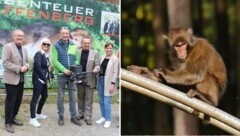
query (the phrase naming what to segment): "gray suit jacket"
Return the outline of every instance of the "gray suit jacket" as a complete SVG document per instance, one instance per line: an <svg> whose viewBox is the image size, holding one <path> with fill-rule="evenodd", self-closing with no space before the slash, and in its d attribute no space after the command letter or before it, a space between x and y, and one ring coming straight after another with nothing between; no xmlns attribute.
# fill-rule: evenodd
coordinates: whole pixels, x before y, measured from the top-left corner
<svg viewBox="0 0 240 136"><path fill-rule="evenodd" d="M90 48L88 59L86 68L86 72L93 72L91 71L95 70L99 71L100 69L100 60L99 56L97 52L91 49ZM89 87L91 88L95 88L97 83L97 81L96 74L94 73L90 73L88 74L87 75L87 85L91 86ZM79 49L79 52L81 58L82 49ZM80 60L81 62L81 59ZM79 63L80 65L80 62Z"/></svg>
<svg viewBox="0 0 240 136"><path fill-rule="evenodd" d="M6 45L4 45L2 53L2 60L4 69L3 76L3 82L7 84L17 85L19 83L20 79L20 73L21 67L25 65L28 67L29 67L28 60L27 50L24 48L22 48L23 59L22 59L18 50L15 44L16 43L10 43ZM26 78L24 73L24 81L26 81Z"/></svg>

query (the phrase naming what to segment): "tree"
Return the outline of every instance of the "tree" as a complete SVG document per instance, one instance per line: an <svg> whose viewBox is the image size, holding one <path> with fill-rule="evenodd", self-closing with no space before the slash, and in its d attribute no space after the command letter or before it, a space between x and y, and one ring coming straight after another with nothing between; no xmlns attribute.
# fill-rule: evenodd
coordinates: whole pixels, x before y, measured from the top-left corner
<svg viewBox="0 0 240 136"><path fill-rule="evenodd" d="M154 18L152 24L153 28L155 55L155 62L156 66L154 67L165 67L166 61L166 55L165 51L166 49L164 45L161 37L163 33L167 32L167 27L168 29L167 22L167 15L166 10L167 12L166 5L166 0L153 0L152 4L153 6L153 10ZM155 134L160 134L158 135L167 134L171 134L171 123L169 120L170 116L171 116L169 108L169 106L163 103L156 101L155 104Z"/></svg>
<svg viewBox="0 0 240 136"><path fill-rule="evenodd" d="M237 13L236 11L237 23L237 28L236 33L237 45L240 45L240 33L239 35L240 29L240 13L239 15L240 11L240 0L237 0L237 5L236 3L237 7L236 9ZM237 66L237 76L238 74L237 78L238 76L237 85L237 89L236 87L237 91L237 95L235 96L240 96L240 64L238 61ZM235 59L239 61L240 59L240 46L237 46L237 59ZM239 118L240 114L240 105L238 104L236 108L238 110L236 111Z"/></svg>
<svg viewBox="0 0 240 136"><path fill-rule="evenodd" d="M169 27L171 28L182 27L187 28L191 28L191 21L190 0L178 1L180 0L169 0L167 4L168 4L168 11ZM198 123L198 122L197 118L182 111L177 109L175 109L173 110L174 122L174 134L177 135L189 135L193 134L195 135L199 134ZM189 129L189 126L191 126L191 129Z"/></svg>

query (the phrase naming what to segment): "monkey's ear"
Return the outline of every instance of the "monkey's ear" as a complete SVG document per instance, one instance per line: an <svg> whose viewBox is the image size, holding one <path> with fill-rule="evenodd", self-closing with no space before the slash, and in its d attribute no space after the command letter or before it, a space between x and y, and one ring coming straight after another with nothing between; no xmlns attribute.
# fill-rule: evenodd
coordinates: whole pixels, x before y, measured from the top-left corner
<svg viewBox="0 0 240 136"><path fill-rule="evenodd" d="M187 31L188 34L192 35L193 34L193 30L190 28L188 28Z"/></svg>
<svg viewBox="0 0 240 136"><path fill-rule="evenodd" d="M162 35L162 39L164 40L168 40L169 39L168 36L164 35Z"/></svg>

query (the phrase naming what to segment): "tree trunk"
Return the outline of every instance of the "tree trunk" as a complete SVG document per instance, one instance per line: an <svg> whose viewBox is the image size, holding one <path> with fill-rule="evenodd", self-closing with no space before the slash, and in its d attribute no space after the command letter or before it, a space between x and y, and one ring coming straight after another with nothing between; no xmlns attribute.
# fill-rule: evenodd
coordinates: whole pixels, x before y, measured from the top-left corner
<svg viewBox="0 0 240 136"><path fill-rule="evenodd" d="M217 30L216 28L217 34L216 41L216 45L219 52L222 56L225 62L229 62L225 59L227 59L228 53L228 47L229 42L228 33L228 27L227 10L227 2L224 0L218 0L216 1L215 2L215 15L217 22L216 20L216 24Z"/></svg>
<svg viewBox="0 0 240 136"><path fill-rule="evenodd" d="M236 91L237 77L234 75L237 75L236 64L237 63L238 65L238 63L237 59L233 59L231 58L236 58L235 53L236 55L236 49L234 49L234 46L230 46L230 43L228 27L228 13L227 15L228 9L228 5L227 1L223 0L219 0L215 1L215 7L216 25L217 29L216 40L216 45L217 49L222 57L224 61L227 68L228 78L229 76L228 81L227 90L229 90L223 97L220 102L222 103L219 106L229 113L233 113L237 104L233 99L236 95ZM228 105L231 104L231 106Z"/></svg>
<svg viewBox="0 0 240 136"><path fill-rule="evenodd" d="M237 0L236 14L237 22L236 26L237 26L236 34L237 44L235 45L240 45L240 33L239 35L240 29L240 13L239 15L240 11L240 0ZM239 103L240 101L240 97L239 99L240 93L240 64L238 61L237 66L237 73L238 71L237 78L237 95L235 96L239 96L235 99L238 100L234 102L236 103ZM240 58L240 46L236 46L237 50L236 48L237 52L237 56L236 60L238 60L239 62ZM240 104L237 104L237 108L236 106L237 111L236 111L239 118L240 116Z"/></svg>
<svg viewBox="0 0 240 136"><path fill-rule="evenodd" d="M163 33L167 31L167 17L166 0L153 0L153 10L154 18L152 26L153 26L154 39L155 51L155 63L157 68L164 67L165 67L166 62L165 47L164 45L161 37ZM169 121L170 115L169 106L166 105L166 104L156 101L155 104L155 130L155 134L161 135L165 134L171 134L171 122Z"/></svg>
<svg viewBox="0 0 240 136"><path fill-rule="evenodd" d="M190 0L183 0L185 1L179 0L168 0L168 13L169 27L171 28L182 27L187 28L192 26L191 21Z"/></svg>
<svg viewBox="0 0 240 136"><path fill-rule="evenodd" d="M192 14L193 29L195 34L197 34L197 36L202 37L203 35L203 26L202 28L203 20L203 10L202 6L203 7L202 5L203 1L201 0L196 0L196 3L195 1L191 3L191 8L193 15Z"/></svg>
<svg viewBox="0 0 240 136"><path fill-rule="evenodd" d="M179 0L169 0L168 3L168 13L170 28L174 28L179 27L189 28L192 26L191 21L190 0L183 0L185 1ZM199 134L199 132L198 119L195 117L180 110L176 109L173 110L174 124L174 135L190 135L194 134L195 135Z"/></svg>

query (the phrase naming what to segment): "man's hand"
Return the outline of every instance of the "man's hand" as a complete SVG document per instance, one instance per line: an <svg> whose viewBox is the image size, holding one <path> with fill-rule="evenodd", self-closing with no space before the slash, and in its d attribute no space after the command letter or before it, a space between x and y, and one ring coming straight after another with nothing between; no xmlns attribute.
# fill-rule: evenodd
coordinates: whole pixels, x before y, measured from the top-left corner
<svg viewBox="0 0 240 136"><path fill-rule="evenodd" d="M97 68L93 69L94 74L95 73L97 73L101 70L98 68Z"/></svg>
<svg viewBox="0 0 240 136"><path fill-rule="evenodd" d="M64 73L67 75L71 75L71 71L69 70L68 70Z"/></svg>
<svg viewBox="0 0 240 136"><path fill-rule="evenodd" d="M23 73L25 73L28 69L28 67L26 66L22 66L20 71Z"/></svg>

